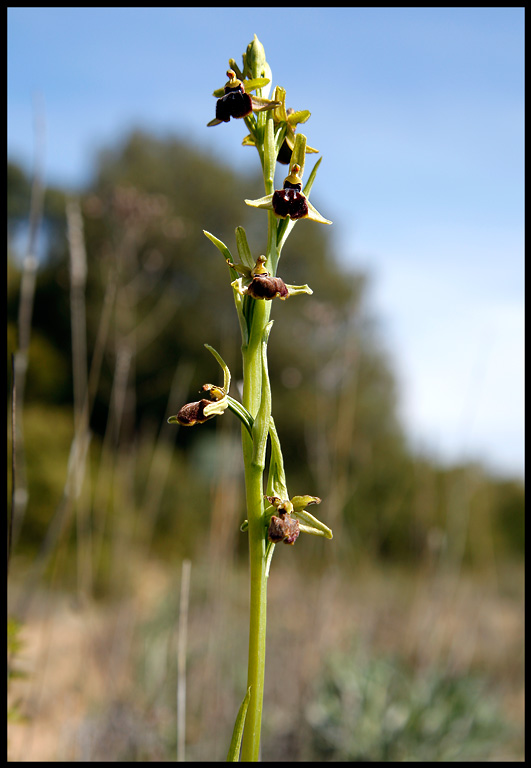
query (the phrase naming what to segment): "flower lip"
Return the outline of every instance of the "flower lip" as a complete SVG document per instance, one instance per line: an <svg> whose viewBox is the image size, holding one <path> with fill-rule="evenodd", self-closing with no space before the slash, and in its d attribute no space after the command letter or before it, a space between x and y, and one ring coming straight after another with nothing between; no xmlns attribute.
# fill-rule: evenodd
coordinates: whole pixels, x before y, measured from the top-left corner
<svg viewBox="0 0 531 768"><path fill-rule="evenodd" d="M272 209L277 217L284 218L288 217L293 220L305 218L322 223L333 224L330 220L324 218L309 201L306 195L302 190L302 170L300 164L294 163L291 168L289 175L284 179L283 188L256 200L245 200L246 204L259 208ZM305 137L301 134L297 138L305 141Z"/></svg>
<svg viewBox="0 0 531 768"><path fill-rule="evenodd" d="M252 100L250 95L245 92L241 83L233 89L225 88L226 94L218 100L216 104L216 119L225 122L229 122L230 118L243 118L252 113Z"/></svg>
<svg viewBox="0 0 531 768"><path fill-rule="evenodd" d="M270 542L277 543L284 541L286 544L293 545L298 537L300 532L299 522L287 513L281 513L280 516L273 515L270 520L268 531L268 538Z"/></svg>
<svg viewBox="0 0 531 768"><path fill-rule="evenodd" d="M296 220L308 216L309 211L307 201L305 196L300 190L301 185L295 186L286 186L286 181L282 190L277 190L273 193L272 202L273 209L276 215L282 218L288 217L293 220Z"/></svg>
<svg viewBox="0 0 531 768"><path fill-rule="evenodd" d="M203 423L213 416L204 415L204 408L211 404L211 401L202 398L200 401L185 404L179 411L175 419L181 426L192 426L198 423Z"/></svg>
<svg viewBox="0 0 531 768"><path fill-rule="evenodd" d="M268 273L255 276L247 287L246 294L256 299L262 299L271 300L277 297L283 299L287 298L289 294L288 288L282 279L278 277L272 277Z"/></svg>

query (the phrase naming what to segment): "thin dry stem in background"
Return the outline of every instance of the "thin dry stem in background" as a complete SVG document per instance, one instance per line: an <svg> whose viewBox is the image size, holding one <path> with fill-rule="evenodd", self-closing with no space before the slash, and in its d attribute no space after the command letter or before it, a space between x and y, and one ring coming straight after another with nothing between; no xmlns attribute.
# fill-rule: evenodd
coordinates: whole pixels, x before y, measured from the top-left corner
<svg viewBox="0 0 531 768"><path fill-rule="evenodd" d="M45 188L43 175L45 146L45 129L44 108L42 103L34 103L35 164L31 189L29 227L27 249L23 261L18 318L18 347L14 357L14 371L15 383L13 390L16 394L16 400L13 407L16 415L13 419L17 431L13 444L18 452L14 460L16 469L14 479L12 521L12 542L15 547L22 526L28 499L23 426L23 410L32 318L38 262L37 258L38 236L42 219Z"/></svg>
<svg viewBox="0 0 531 768"><path fill-rule="evenodd" d="M177 671L177 762L185 762L186 718L186 660L189 598L191 563L188 559L182 562L178 636Z"/></svg>

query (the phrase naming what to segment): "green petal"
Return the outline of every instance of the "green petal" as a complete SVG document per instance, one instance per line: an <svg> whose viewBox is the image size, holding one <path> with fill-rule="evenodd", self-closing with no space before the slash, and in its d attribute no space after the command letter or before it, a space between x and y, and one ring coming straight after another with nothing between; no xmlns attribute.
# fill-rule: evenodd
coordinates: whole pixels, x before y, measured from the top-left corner
<svg viewBox="0 0 531 768"><path fill-rule="evenodd" d="M243 83L246 92L250 92L250 91L262 88L270 83L270 80L267 78L256 78L249 80L244 80Z"/></svg>
<svg viewBox="0 0 531 768"><path fill-rule="evenodd" d="M244 286L244 278L240 277L232 282L231 283L231 287L232 287L242 296L246 295L246 286ZM247 281L246 280L247 284L249 283L248 279Z"/></svg>
<svg viewBox="0 0 531 768"><path fill-rule="evenodd" d="M295 125L303 123L307 121L312 114L307 110L298 111L294 112L287 116L287 120L291 125Z"/></svg>
<svg viewBox="0 0 531 768"><path fill-rule="evenodd" d="M272 109L279 106L280 102L270 100L259 97L253 96L251 98L253 111L262 111Z"/></svg>
<svg viewBox="0 0 531 768"><path fill-rule="evenodd" d="M235 72L236 76L240 81L244 81L244 76L242 72L236 62L233 58L229 58L229 68L233 70Z"/></svg>
<svg viewBox="0 0 531 768"><path fill-rule="evenodd" d="M254 207L266 209L273 209L272 202L273 194L270 194L255 200L247 200L243 201L248 205Z"/></svg>
<svg viewBox="0 0 531 768"><path fill-rule="evenodd" d="M298 286L286 284L289 294L289 296L295 295L303 293L311 295L313 292L311 288L307 284Z"/></svg>
<svg viewBox="0 0 531 768"><path fill-rule="evenodd" d="M315 497L307 495L303 496L294 496L291 500L295 511L303 510L308 506L314 504L320 504L322 500L318 497Z"/></svg>
<svg viewBox="0 0 531 768"><path fill-rule="evenodd" d="M203 408L203 414L207 417L211 417L217 415L221 415L228 407L228 403L227 396L218 401L214 401L208 405Z"/></svg>
<svg viewBox="0 0 531 768"><path fill-rule="evenodd" d="M223 388L226 394L228 394L230 387L231 375L228 366L219 354L214 348L209 345L205 343L204 345L217 361L222 369L224 374L224 384Z"/></svg>

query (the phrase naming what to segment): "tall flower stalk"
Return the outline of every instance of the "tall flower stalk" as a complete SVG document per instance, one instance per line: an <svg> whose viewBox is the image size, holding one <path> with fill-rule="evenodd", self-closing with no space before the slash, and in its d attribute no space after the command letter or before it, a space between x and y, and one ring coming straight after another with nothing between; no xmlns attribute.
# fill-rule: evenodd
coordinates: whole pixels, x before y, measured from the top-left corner
<svg viewBox="0 0 531 768"><path fill-rule="evenodd" d="M241 71L233 59L229 59L228 80L224 87L214 92L216 99L215 118L207 125L216 126L234 119L243 119L249 132L242 145L256 147L261 162L265 194L262 198L244 201L249 205L267 211L267 240L264 254L252 255L244 228L237 226L235 235L238 258L234 259L227 245L210 232L203 232L223 255L227 265L242 337L243 393L241 403L229 394L231 375L224 361L212 347L205 345L219 363L223 372L223 385L203 384L203 399L185 405L168 422L188 426L202 423L229 410L242 421L242 443L245 477L247 518L240 529L248 534L250 563L250 612L247 692L238 713L227 760L237 761L240 751L242 761L257 761L259 757L265 666L267 581L275 545L281 541L293 546L301 531L332 539L331 529L307 511L307 507L322 500L314 496L289 497L281 448L272 413L267 354L267 346L273 322L270 318L273 299L284 301L294 295L313 293L308 285L288 285L276 273L285 242L296 223L304 218L331 225L310 203L309 196L320 161L316 162L303 188L303 178L306 154L318 152L307 145L305 134L296 133L297 124L306 122L311 114L307 111L285 110L286 91L277 85L270 100L272 75L262 46L256 35L245 51ZM274 190L276 162L289 166L282 188ZM270 446L268 471L266 476L266 452L269 441Z"/></svg>

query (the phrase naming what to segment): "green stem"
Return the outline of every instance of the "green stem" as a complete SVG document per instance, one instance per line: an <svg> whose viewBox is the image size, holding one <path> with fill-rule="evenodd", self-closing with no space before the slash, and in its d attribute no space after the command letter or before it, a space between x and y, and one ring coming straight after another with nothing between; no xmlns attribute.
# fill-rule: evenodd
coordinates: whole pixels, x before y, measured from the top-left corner
<svg viewBox="0 0 531 768"><path fill-rule="evenodd" d="M263 519L263 464L253 462L254 452L253 440L244 428L242 433L248 524L250 567L250 612L248 678L247 687L251 689L251 696L247 713L242 745L241 761L258 761L259 751L265 667L267 583L265 571L266 561L266 543ZM243 361L244 381L243 404L254 419L258 412L262 398L262 339L270 314L271 302L255 301L248 344L243 348Z"/></svg>
<svg viewBox="0 0 531 768"><path fill-rule="evenodd" d="M242 762L258 761L259 757L265 666L266 622L267 594L266 555L267 544L264 520L264 500L263 477L265 465L265 450L257 450L259 424L262 432L265 423L266 436L269 428L271 406L266 354L267 336L266 327L269 321L272 302L248 298L253 304L249 317L248 342L242 347L244 384L243 395L243 404L254 420L252 437L242 428L242 436L246 491L250 564L250 611L248 677L247 686L251 693L244 729L241 756ZM260 153L264 175L264 183L267 195L273 190L275 162L273 120L269 114L265 119L263 149ZM268 217L268 236L267 257L269 264L277 262L276 221L274 214Z"/></svg>

